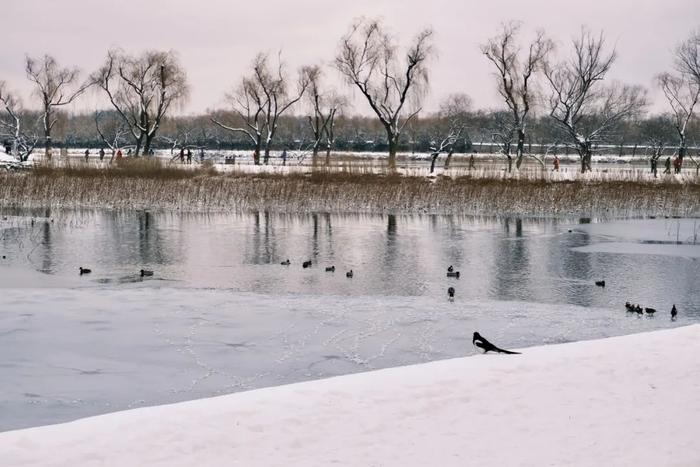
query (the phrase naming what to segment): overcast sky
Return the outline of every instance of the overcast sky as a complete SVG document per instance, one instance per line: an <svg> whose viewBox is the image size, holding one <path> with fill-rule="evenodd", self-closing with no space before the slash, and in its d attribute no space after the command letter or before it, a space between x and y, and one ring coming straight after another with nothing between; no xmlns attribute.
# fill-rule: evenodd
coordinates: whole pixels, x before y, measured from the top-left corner
<svg viewBox="0 0 700 467"><path fill-rule="evenodd" d="M313 63L331 63L339 41L354 18L362 15L382 17L402 44L407 44L415 33L428 25L436 31L435 44L439 55L432 68L432 85L426 108L433 109L441 98L453 92L467 92L477 107L497 107L499 103L489 65L479 51L479 44L496 33L501 21L523 20L523 33L528 37L536 28L544 28L563 52L583 25L605 31L611 45L616 45L619 56L609 77L651 87L654 75L671 67L671 52L676 43L700 26L698 0L360 0L274 0L252 1L226 0L1 0L3 46L0 50L0 79L27 96L29 88L23 66L24 55L52 54L63 64L91 71L99 66L108 48L117 46L135 52L150 48L176 50L189 75L192 91L184 112L193 113L220 106L222 95L241 78L257 51L281 51L290 68ZM97 101L92 97L79 104L85 110L94 110ZM355 113L367 113L363 102L357 101ZM661 108L658 92L652 89L651 96ZM336 78L336 72L328 67L327 74Z"/></svg>

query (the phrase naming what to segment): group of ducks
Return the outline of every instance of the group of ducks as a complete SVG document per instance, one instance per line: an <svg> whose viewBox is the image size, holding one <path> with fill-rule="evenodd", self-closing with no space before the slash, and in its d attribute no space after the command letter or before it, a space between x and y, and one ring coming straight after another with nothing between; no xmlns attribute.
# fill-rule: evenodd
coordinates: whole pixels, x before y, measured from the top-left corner
<svg viewBox="0 0 700 467"><path fill-rule="evenodd" d="M302 263L302 267L305 269L310 267L312 266L312 262L311 260L307 260ZM334 265L325 268L325 272L329 272L334 273L336 269ZM346 277L351 279L354 275L354 273L352 269L346 272ZM292 264L291 263L289 259L285 259L287 260L281 262L280 264L284 266L288 266Z"/></svg>
<svg viewBox="0 0 700 467"><path fill-rule="evenodd" d="M638 315L642 315L645 313L649 316L653 316L657 310L653 308L649 307L642 307L638 304L631 304L630 302L626 302L625 305L627 312L633 313L637 313ZM675 321L677 314L677 309L674 303L671 310L671 318ZM603 279L599 281L595 281L595 285L603 288L607 285Z"/></svg>
<svg viewBox="0 0 700 467"><path fill-rule="evenodd" d="M657 310L653 308L647 307L643 308L638 304L634 305L629 302L626 302L625 305L627 312L633 313L637 313L639 315L646 313L652 317ZM674 319L677 317L677 309L674 303L671 310L671 318Z"/></svg>
<svg viewBox="0 0 700 467"><path fill-rule="evenodd" d="M154 272L151 270L147 270L141 269L139 272L140 277L150 277L154 275ZM85 274L89 274L93 271L91 269L82 267L79 267L79 273L81 276Z"/></svg>
<svg viewBox="0 0 700 467"><path fill-rule="evenodd" d="M657 310L649 307L642 308L638 303L634 305L627 301L625 305L627 312L636 312L639 316L645 313L652 317ZM460 278L460 272L455 270L451 264L447 269L447 277ZM139 272L140 277L150 277L154 275L154 271L141 269ZM448 296L451 300L454 298L456 291L454 287L450 286L447 290ZM92 272L90 268L79 267L79 273L81 276ZM671 318L674 319L677 317L677 309L674 303L671 310ZM312 260L302 262L302 267L305 269L312 266ZM325 267L325 272L335 272L335 265ZM595 282L595 286L605 287L605 280ZM355 275L352 269L346 272L346 277L351 278ZM291 265L290 259L287 259L279 264L286 266Z"/></svg>

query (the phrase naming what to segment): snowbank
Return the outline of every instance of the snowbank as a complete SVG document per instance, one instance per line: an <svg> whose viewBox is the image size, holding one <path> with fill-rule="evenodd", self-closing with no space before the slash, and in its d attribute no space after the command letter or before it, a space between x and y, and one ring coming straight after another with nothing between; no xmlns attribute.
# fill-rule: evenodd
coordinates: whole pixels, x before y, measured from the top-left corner
<svg viewBox="0 0 700 467"><path fill-rule="evenodd" d="M0 434L0 449L3 465L79 466L106 465L192 466L197 465L286 466L343 465L360 466L569 465L700 466L696 438L700 424L700 324L687 327L595 341L529 348L520 356L489 355L455 359L258 390L221 397L110 414L69 423Z"/></svg>

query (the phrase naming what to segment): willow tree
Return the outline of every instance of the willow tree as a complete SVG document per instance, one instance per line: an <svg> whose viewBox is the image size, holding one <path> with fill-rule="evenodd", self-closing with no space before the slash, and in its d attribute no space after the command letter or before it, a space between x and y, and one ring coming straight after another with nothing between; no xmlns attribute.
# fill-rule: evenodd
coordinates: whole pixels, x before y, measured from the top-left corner
<svg viewBox="0 0 700 467"><path fill-rule="evenodd" d="M91 82L79 83L80 70L61 67L53 56L45 55L39 59L26 56L25 69L28 78L34 85L34 94L40 99L45 143L45 149L47 157L51 156L52 142L52 130L57 122L57 108L70 104L90 86Z"/></svg>
<svg viewBox="0 0 700 467"><path fill-rule="evenodd" d="M354 23L347 34L342 37L339 50L335 59L335 65L348 84L357 88L364 97L386 131L389 149L388 167L392 170L396 168L396 156L403 127L421 111L420 102L428 87L428 61L433 56L432 37L432 30L426 29L418 33L402 58L395 41L389 34L379 20L360 19Z"/></svg>
<svg viewBox="0 0 700 467"><path fill-rule="evenodd" d="M610 134L622 121L638 114L646 104L646 92L642 87L615 83L608 85L603 83L616 57L615 51L606 52L604 34L594 37L587 29L582 29L580 36L573 40L573 53L570 58L553 65L545 64L545 75L550 85L549 112L551 118L564 135L565 142L576 149L580 157L582 173L591 170L591 162L594 145L606 141Z"/></svg>
<svg viewBox="0 0 700 467"><path fill-rule="evenodd" d="M92 77L93 82L106 93L112 105L127 126L135 144L135 155L148 154L162 122L172 108L185 102L189 95L189 88L185 71L174 52L148 51L136 56L129 55L119 50L110 50L103 66Z"/></svg>
<svg viewBox="0 0 700 467"><path fill-rule="evenodd" d="M335 118L344 106L348 106L345 98L337 94L334 90L323 83L323 72L319 65L307 67L307 73L309 85L306 99L312 113L308 117L308 125L313 136L312 147L313 166L317 165L318 153L322 142L324 142L326 152L325 165L329 165L331 152L335 141Z"/></svg>
<svg viewBox="0 0 700 467"><path fill-rule="evenodd" d="M249 75L244 77L234 91L226 96L234 112L240 120L237 124L223 122L221 118L211 118L213 123L226 130L246 135L254 145L254 164L260 164L260 152L264 147L264 163L268 164L270 152L278 126L280 117L299 101L304 94L309 84L309 73L305 67L300 70L294 87L284 64L279 56L276 65L271 63L268 55L264 53L259 53L252 62L252 71Z"/></svg>
<svg viewBox="0 0 700 467"><path fill-rule="evenodd" d="M542 69L547 56L554 46L551 40L547 39L542 31L538 31L534 39L528 45L524 54L517 45L517 37L520 27L518 23L512 22L503 25L501 32L481 46L481 51L496 68L496 81L498 91L505 103L510 115L511 121L510 126L517 136L516 157L516 168L520 168L523 159L526 135L527 120L536 97L533 83L536 73ZM512 158L508 152L508 171L512 171Z"/></svg>
<svg viewBox="0 0 700 467"><path fill-rule="evenodd" d="M467 129L467 122L472 106L472 99L466 94L459 93L450 95L443 100L431 126L433 131L431 136L430 153L430 175L434 172L438 157L443 153L447 154L444 166L445 169L448 169L455 147L459 140L463 138L468 139L466 135Z"/></svg>

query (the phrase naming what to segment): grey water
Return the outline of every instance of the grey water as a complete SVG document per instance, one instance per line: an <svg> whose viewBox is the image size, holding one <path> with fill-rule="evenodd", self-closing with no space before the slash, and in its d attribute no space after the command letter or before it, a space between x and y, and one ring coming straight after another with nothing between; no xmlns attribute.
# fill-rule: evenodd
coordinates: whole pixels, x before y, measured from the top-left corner
<svg viewBox="0 0 700 467"><path fill-rule="evenodd" d="M0 216L0 431L60 422L130 408L167 403L356 372L475 354L470 335L477 330L502 347L520 348L661 329L700 321L700 228L696 219L630 220L623 223L590 219L465 217L413 215L280 214L261 212L242 214L186 214L139 211L3 210ZM659 310L653 317L626 313L625 300ZM461 273L459 279L445 276L449 264ZM669 311L673 303L679 308L679 319L671 321ZM153 277L140 277L140 269L153 270ZM455 300L448 300L447 287L455 287ZM91 274L79 275L79 266L92 269ZM605 288L593 283L605 279Z"/></svg>

